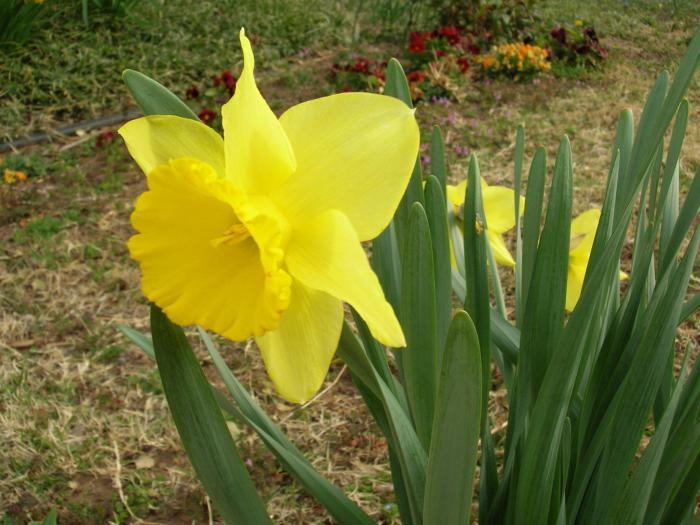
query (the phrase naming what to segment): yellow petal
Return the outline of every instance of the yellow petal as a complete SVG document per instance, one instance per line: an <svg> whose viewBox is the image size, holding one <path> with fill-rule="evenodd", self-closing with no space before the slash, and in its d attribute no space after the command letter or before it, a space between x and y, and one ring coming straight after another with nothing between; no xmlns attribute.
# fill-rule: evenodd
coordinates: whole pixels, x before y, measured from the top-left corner
<svg viewBox="0 0 700 525"><path fill-rule="evenodd" d="M406 346L404 336L392 308L386 300L378 280L371 268L354 229L348 218L342 213L336 210L329 210L302 224L298 224L287 247L286 260L289 273L308 287L323 291L352 305L366 322L373 336L387 346L398 347Z"/></svg>
<svg viewBox="0 0 700 525"><path fill-rule="evenodd" d="M122 136L131 155L146 175L159 165L168 163L168 161L185 157L197 159L210 165L219 176L223 177L225 172L223 140L219 134L201 122L176 116L160 115L139 118L131 121L121 127L117 132Z"/></svg>
<svg viewBox="0 0 700 525"><path fill-rule="evenodd" d="M509 267L515 267L515 262L507 248L501 234L489 229L486 230L487 239L493 252L495 260L498 265Z"/></svg>
<svg viewBox="0 0 700 525"><path fill-rule="evenodd" d="M276 251L269 246L258 247L260 240L270 243L275 239L265 237L266 228L261 225L263 218L253 216L250 205L229 180L218 178L210 166L193 159L179 159L155 168L148 176L149 190L139 197L132 215L132 224L138 233L130 239L128 244L131 255L140 265L142 276L142 289L145 296L162 308L172 321L181 325L197 324L234 340L243 340L252 335L259 335L276 327L289 302L291 277L275 265L274 257L268 255ZM244 209L247 221L252 217L250 231L236 208Z"/></svg>
<svg viewBox="0 0 700 525"><path fill-rule="evenodd" d="M504 233L514 227L515 223L514 198L514 193L512 189L502 186L490 186L481 178L482 195L482 199L488 227L492 231L500 233ZM459 210L459 207L464 203L467 181L463 180L458 185L447 185L447 198L453 204L455 213ZM524 213L525 199L520 196L520 214Z"/></svg>
<svg viewBox="0 0 700 525"><path fill-rule="evenodd" d="M226 157L226 175L237 185L251 194L267 194L274 188L286 180L295 169L294 153L280 123L258 90L254 77L254 57L250 43L242 28L240 32L240 39L244 60L244 67L236 86L235 95L222 107L222 112Z"/></svg>
<svg viewBox="0 0 700 525"><path fill-rule="evenodd" d="M565 305L566 310L570 312L574 309L580 297L587 266L588 259L580 260L570 257L567 276L566 302Z"/></svg>
<svg viewBox="0 0 700 525"><path fill-rule="evenodd" d="M600 216L600 211L596 209L590 209L573 219L571 225L570 253L570 257L577 257L588 262Z"/></svg>
<svg viewBox="0 0 700 525"><path fill-rule="evenodd" d="M514 191L510 188L502 186L488 186L482 190L483 205L488 229L498 233L504 233L515 226ZM520 209L523 210L524 204L524 199L522 199Z"/></svg>
<svg viewBox="0 0 700 525"><path fill-rule="evenodd" d="M290 220L303 220L325 210L334 209L342 211L349 219L361 240L373 239L388 225L405 190L416 159L419 142L419 133L413 112L399 100L387 96L365 93L345 93L317 99L292 107L279 118L292 145L297 163L297 171L275 195L275 199Z"/></svg>
<svg viewBox="0 0 700 525"><path fill-rule="evenodd" d="M597 209L589 209L576 217L571 223L571 230L572 234L594 234L596 231L600 217L601 212Z"/></svg>
<svg viewBox="0 0 700 525"><path fill-rule="evenodd" d="M447 197L454 207L456 212L459 208L464 202L467 182L464 180L456 185L447 185L446 187Z"/></svg>
<svg viewBox="0 0 700 525"><path fill-rule="evenodd" d="M292 285L291 301L277 329L257 338L256 341L260 349L268 374L274 383L280 395L289 401L297 403L303 403L309 400L319 389L328 371L329 365L337 347L342 326L343 312L342 303L337 299L323 292L308 288L295 280Z"/></svg>

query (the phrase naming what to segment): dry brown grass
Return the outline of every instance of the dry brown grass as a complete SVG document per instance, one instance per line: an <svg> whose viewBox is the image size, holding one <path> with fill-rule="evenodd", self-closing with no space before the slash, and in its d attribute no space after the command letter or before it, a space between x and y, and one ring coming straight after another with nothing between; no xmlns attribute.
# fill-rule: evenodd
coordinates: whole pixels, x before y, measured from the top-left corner
<svg viewBox="0 0 700 525"><path fill-rule="evenodd" d="M59 507L61 523L209 523L208 503L183 454L152 363L118 334L118 323L147 330L147 308L138 291L138 274L123 245L130 234L128 219L134 197L145 188L143 178L127 161L119 143L97 150L89 143L61 153L59 144L36 148L49 165L49 174L21 185L1 188L0 203L0 470L0 510L19 520L39 518L48 508ZM573 142L576 183L575 212L600 203L618 111L628 106L638 112L653 75L682 52L685 32L651 32L634 41L610 37L613 52L603 71L579 81L544 79L537 85L500 83L467 86L464 103L449 107L421 106L418 113L426 131L432 122L443 123L454 111L454 124L445 128L448 148L460 144L478 151L483 173L491 183L511 181L514 127L525 121L529 156L538 143L546 146L552 160L559 136L568 132ZM384 442L346 374L320 398L301 410L277 399L255 349L221 342L231 368L318 468L379 521L397 523ZM277 523L328 523L328 517L278 466L248 429L232 430ZM691 93L691 114L682 168L684 182L700 164L700 92L697 81ZM494 433L502 435L505 418L504 393L497 380L491 399ZM309 83L302 98L313 97L324 89L322 73L333 58L329 53L319 53L313 60L319 83ZM58 230L38 234L31 225L43 216L60 219ZM268 93L284 93L274 70L267 70ZM698 339L698 318L685 324L682 337ZM274 107L282 107L303 95L298 92L274 99ZM463 178L464 162L452 156L452 177ZM330 386L342 369L336 362L327 380ZM200 351L206 373L215 380L213 367ZM284 68L299 72L308 66L304 61ZM691 287L698 291L700 283L695 276Z"/></svg>

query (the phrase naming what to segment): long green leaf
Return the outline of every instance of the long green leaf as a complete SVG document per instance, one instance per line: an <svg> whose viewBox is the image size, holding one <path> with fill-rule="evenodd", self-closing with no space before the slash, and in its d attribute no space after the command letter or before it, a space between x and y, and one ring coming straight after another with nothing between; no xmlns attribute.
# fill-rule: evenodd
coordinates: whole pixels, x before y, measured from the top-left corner
<svg viewBox="0 0 700 525"><path fill-rule="evenodd" d="M448 223L446 205L446 197L437 178L431 175L427 178L425 189L426 212L430 228L430 233L434 265L437 324L436 328L438 353L437 362L441 362L452 311L452 288L451 277L450 244L447 228Z"/></svg>
<svg viewBox="0 0 700 525"><path fill-rule="evenodd" d="M170 411L187 454L199 478L215 506L227 523L256 525L272 523L242 461L220 411L209 384L181 329L170 322L154 304L151 308L151 328L156 359Z"/></svg>
<svg viewBox="0 0 700 525"><path fill-rule="evenodd" d="M130 92L140 107L146 115L173 115L194 120L198 120L194 112L175 95L159 83L143 74L137 71L127 69L122 73L122 78Z"/></svg>
<svg viewBox="0 0 700 525"><path fill-rule="evenodd" d="M532 161L529 173L525 199L527 204L524 211L522 233L522 256L519 275L520 291L520 303L521 311L516 317L519 327L522 323L524 307L527 303L527 296L534 267L539 239L544 198L546 171L546 154L544 148L538 148Z"/></svg>
<svg viewBox="0 0 700 525"><path fill-rule="evenodd" d="M432 132L430 150L430 155L431 175L435 176L439 182L443 195L446 195L447 173L447 168L445 155L444 142L440 128L438 126L434 126Z"/></svg>
<svg viewBox="0 0 700 525"><path fill-rule="evenodd" d="M689 354L686 349L686 356L673 392L659 425L626 487L625 492L620 501L616 519L616 523L627 524L639 524L643 523L656 476L672 426L685 381L686 370Z"/></svg>
<svg viewBox="0 0 700 525"><path fill-rule="evenodd" d="M521 123L516 130L515 150L514 169L514 199L515 221L516 244L515 291L515 301L516 323L519 327L522 321L522 310L521 299L522 289L522 252L523 248L522 235L522 225L520 203L520 199L522 191L522 174L524 151L524 128Z"/></svg>
<svg viewBox="0 0 700 525"><path fill-rule="evenodd" d="M488 255L486 232L488 226L483 207L479 166L476 156L472 155L470 161L465 199L463 237L466 288L465 309L474 323L477 331L481 353L482 379L481 383L482 417L481 427L483 452L481 457L480 474L480 522L484 520L498 486L498 480L488 421L488 394L490 382L491 344L490 311L487 261Z"/></svg>
<svg viewBox="0 0 700 525"><path fill-rule="evenodd" d="M437 387L437 319L434 263L429 225L424 208L418 203L413 204L407 226L406 248L402 258L401 314L402 325L407 343L406 348L402 350L403 380L417 433L426 451L429 449Z"/></svg>
<svg viewBox="0 0 700 525"><path fill-rule="evenodd" d="M413 171L409 180L408 186L404 195L395 213L394 222L399 248L403 254L404 247L406 226L409 218L411 207L414 202L424 203L422 185L422 170L419 156L417 156ZM408 82L400 64L396 59L391 58L387 66L384 94L398 99L403 101L409 108L413 108Z"/></svg>
<svg viewBox="0 0 700 525"><path fill-rule="evenodd" d="M414 525L422 524L423 504L427 457L419 438L410 421L400 404L389 388L379 376L374 369L359 341L350 328L344 322L337 354L348 366L356 378L364 384L370 392L382 402L391 433L391 442L395 444L396 453L402 472L411 512L412 521Z"/></svg>
<svg viewBox="0 0 700 525"><path fill-rule="evenodd" d="M663 374L663 366L671 350L683 298L700 240L700 229L696 232L680 267L676 271L668 270L659 282L648 308L626 345L634 351L632 362L624 367L627 372L600 423L584 455L578 465L576 474L572 483L573 498L570 516L577 510L593 467L600 460L599 466L595 472L595 504L583 509L585 519L609 519L619 496L624 487L627 469L633 460L638 444L647 421L647 416Z"/></svg>
<svg viewBox="0 0 700 525"><path fill-rule="evenodd" d="M425 525L469 524L474 473L477 459L477 446L480 432L481 410L481 361L478 337L472 321L465 312L458 312L450 325L442 365L430 452L428 461L424 505L424 521Z"/></svg>
<svg viewBox="0 0 700 525"><path fill-rule="evenodd" d="M372 241L372 250L370 261L372 268L379 280L387 300L392 306L397 315L400 313L400 288L401 276L400 255L394 222L392 221L382 233Z"/></svg>

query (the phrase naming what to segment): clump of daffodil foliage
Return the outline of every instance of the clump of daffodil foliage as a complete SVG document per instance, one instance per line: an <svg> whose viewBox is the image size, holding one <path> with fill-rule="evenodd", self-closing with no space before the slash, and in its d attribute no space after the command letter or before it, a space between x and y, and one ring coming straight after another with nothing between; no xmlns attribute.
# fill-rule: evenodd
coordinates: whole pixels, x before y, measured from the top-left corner
<svg viewBox="0 0 700 525"><path fill-rule="evenodd" d="M172 416L190 460L225 523L271 524L224 420L229 417L253 429L286 471L342 525L372 524L380 509L362 509L316 470L235 378L204 328L238 342L253 337L280 396L303 404L320 388L333 355L343 360L388 446L395 498L404 525L469 524L473 507L481 524L611 524L668 525L697 523L696 504L700 483L700 367L688 364L698 341L684 341L677 328L700 307L700 295L687 294L700 242L696 219L700 205L700 177L697 173L681 199L680 162L689 113L684 95L700 60L700 30L695 35L672 83L664 72L652 87L636 128L630 111L620 113L602 209L589 209L572 220L573 166L568 138L563 137L550 175L544 148L536 149L530 161L526 189L521 188L527 159L523 127L517 129L512 188L487 185L472 154L466 181L449 186L441 131L432 130L430 174L423 174L418 155L419 135L405 75L395 59L387 63L385 95L349 93L308 101L275 117L255 86L251 45L241 30L244 65L235 94L222 110L224 137L199 122L190 109L160 84L134 71L126 71L124 81L147 116L126 124L119 132L148 179L148 190L136 201L129 251L141 268L143 292L151 302L151 338L122 326L123 332L156 360ZM227 391L210 385L180 326L195 324ZM507 390L507 426L492 430L488 403L494 365ZM514 272L513 309L507 309L499 269ZM622 272L620 259L630 231L634 241L632 263ZM509 250L503 235L513 229L514 249ZM360 242L372 240L369 262ZM477 466L479 491L473 491Z"/></svg>

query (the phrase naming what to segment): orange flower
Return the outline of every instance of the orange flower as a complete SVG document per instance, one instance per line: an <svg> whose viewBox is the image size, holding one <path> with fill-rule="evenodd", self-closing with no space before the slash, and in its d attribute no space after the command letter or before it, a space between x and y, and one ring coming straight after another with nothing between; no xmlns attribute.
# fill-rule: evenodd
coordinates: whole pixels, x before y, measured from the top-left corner
<svg viewBox="0 0 700 525"><path fill-rule="evenodd" d="M485 56L482 61L482 66L487 70L493 67L495 61L493 57L490 55Z"/></svg>

